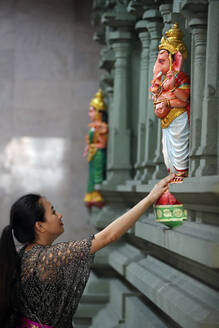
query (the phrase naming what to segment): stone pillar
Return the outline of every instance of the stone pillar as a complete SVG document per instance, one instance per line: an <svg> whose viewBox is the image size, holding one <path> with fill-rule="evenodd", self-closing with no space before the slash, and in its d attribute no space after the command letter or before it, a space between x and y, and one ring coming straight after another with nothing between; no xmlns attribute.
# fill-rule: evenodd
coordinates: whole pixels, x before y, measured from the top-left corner
<svg viewBox="0 0 219 328"><path fill-rule="evenodd" d="M201 17L193 17L188 19L188 24L190 27L192 35L192 47L191 70L192 73L191 78L191 100L190 104L191 114L190 128L191 126L190 149L190 160L189 175L194 177L200 161L199 156L197 156L197 150L201 143L201 138L202 106L204 90L205 78L206 47L207 27L207 19L206 14Z"/></svg>
<svg viewBox="0 0 219 328"><path fill-rule="evenodd" d="M147 30L145 21L141 20L136 25L136 29L139 33L139 37L141 41L142 45L141 59L140 66L140 74L139 97L139 111L138 134L137 158L137 160L135 167L136 168L135 181L139 181L142 174L142 166L144 158L145 146L146 130L145 126L146 120L146 111L148 99L148 67L149 45L149 34Z"/></svg>
<svg viewBox="0 0 219 328"><path fill-rule="evenodd" d="M110 33L110 39L115 55L114 91L113 98L113 107L111 112L112 118L112 124L109 131L110 155L108 159L108 175L106 183L109 184L116 184L123 183L130 178L131 165L130 164L130 131L127 124L128 120L129 105L130 103L129 98L130 92L129 87L129 66L131 34L126 28L122 28Z"/></svg>
<svg viewBox="0 0 219 328"><path fill-rule="evenodd" d="M218 164L217 153L217 145L219 137L219 133L217 127L218 116L219 94L218 87L219 65L219 24L218 20L219 14L219 0L209 0L208 13L207 47L205 71L205 80L204 97L202 110L203 112L202 116L201 137L201 143L197 153L200 158L200 165L196 172L196 176L214 175L219 173L217 165Z"/></svg>
<svg viewBox="0 0 219 328"><path fill-rule="evenodd" d="M153 160L155 158L156 154L157 143L161 141L158 138L158 126L160 123L154 113L154 109L152 100L148 100L147 104L145 122L146 129L145 148L144 163L143 161L144 172L141 178L142 183L147 183L151 178L153 174L155 167ZM157 9L150 9L144 13L143 17L146 21L146 25L148 29L150 36L149 62L148 77L148 85L149 87L153 78L153 68L157 57L158 51L158 46L161 39L162 33L162 26L163 28L162 19L160 13Z"/></svg>
<svg viewBox="0 0 219 328"><path fill-rule="evenodd" d="M105 90L107 96L108 102L108 109L107 107L108 113L108 124L109 130L112 125L112 121L113 119L112 115L113 107L113 87L111 86L107 86ZM110 134L108 138L107 153L107 169L106 180L110 174L110 172L108 158L111 158L112 156L112 151L111 146L112 148L112 142L110 142L110 136L111 138Z"/></svg>

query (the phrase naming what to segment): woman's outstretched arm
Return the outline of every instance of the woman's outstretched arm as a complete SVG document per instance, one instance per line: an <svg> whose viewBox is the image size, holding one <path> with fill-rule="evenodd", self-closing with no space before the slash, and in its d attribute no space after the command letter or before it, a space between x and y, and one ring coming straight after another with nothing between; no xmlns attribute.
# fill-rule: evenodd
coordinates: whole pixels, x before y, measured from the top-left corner
<svg viewBox="0 0 219 328"><path fill-rule="evenodd" d="M92 254L111 243L116 241L126 232L132 227L143 213L161 196L163 192L167 190L169 182L173 179L174 175L173 174L166 177L159 182L155 186L148 196L147 196L138 203L131 209L127 212L118 218L110 224L104 229L96 234L94 239L93 239L91 248L90 253Z"/></svg>

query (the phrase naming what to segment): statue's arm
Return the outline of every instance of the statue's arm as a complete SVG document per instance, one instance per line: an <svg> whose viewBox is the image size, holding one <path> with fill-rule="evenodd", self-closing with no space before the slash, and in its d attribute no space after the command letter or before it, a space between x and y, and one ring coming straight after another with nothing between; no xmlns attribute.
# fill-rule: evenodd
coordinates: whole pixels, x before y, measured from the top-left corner
<svg viewBox="0 0 219 328"><path fill-rule="evenodd" d="M83 157L86 157L88 155L89 147L89 138L87 135L85 138L85 145L83 155Z"/></svg>
<svg viewBox="0 0 219 328"><path fill-rule="evenodd" d="M190 95L189 89L183 89L177 88L173 93L175 97L179 100L183 102L186 102L187 103L189 99L189 95Z"/></svg>

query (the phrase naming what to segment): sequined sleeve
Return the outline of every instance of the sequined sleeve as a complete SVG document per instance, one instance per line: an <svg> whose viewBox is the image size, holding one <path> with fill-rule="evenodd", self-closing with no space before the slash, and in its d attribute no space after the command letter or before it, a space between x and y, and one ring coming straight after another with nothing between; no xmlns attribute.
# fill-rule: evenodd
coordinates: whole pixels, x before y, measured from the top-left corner
<svg viewBox="0 0 219 328"><path fill-rule="evenodd" d="M91 244L94 237L92 234L89 238L78 241L61 242L53 246L47 247L40 253L38 261L38 275L41 281L42 280L49 278L51 281L52 275L55 280L60 272L60 268L64 269L65 268L66 270L73 266L79 267L86 263L88 266L93 257L90 253Z"/></svg>

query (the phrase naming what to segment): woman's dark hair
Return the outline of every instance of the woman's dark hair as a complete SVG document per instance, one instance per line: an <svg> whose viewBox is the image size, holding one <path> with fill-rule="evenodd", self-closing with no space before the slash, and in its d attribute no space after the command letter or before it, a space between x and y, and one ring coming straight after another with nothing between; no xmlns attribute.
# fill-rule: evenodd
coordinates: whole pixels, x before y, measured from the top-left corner
<svg viewBox="0 0 219 328"><path fill-rule="evenodd" d="M16 250L12 232L13 230L15 238L22 244L35 242L35 221L45 221L44 215L45 213L44 207L40 203L41 196L36 194L28 194L20 198L12 205L10 213L10 224L3 229L0 241L0 328L14 328L16 324L13 322L15 314L15 309L17 308L16 295L16 283L19 279L20 269L20 265L19 256Z"/></svg>

